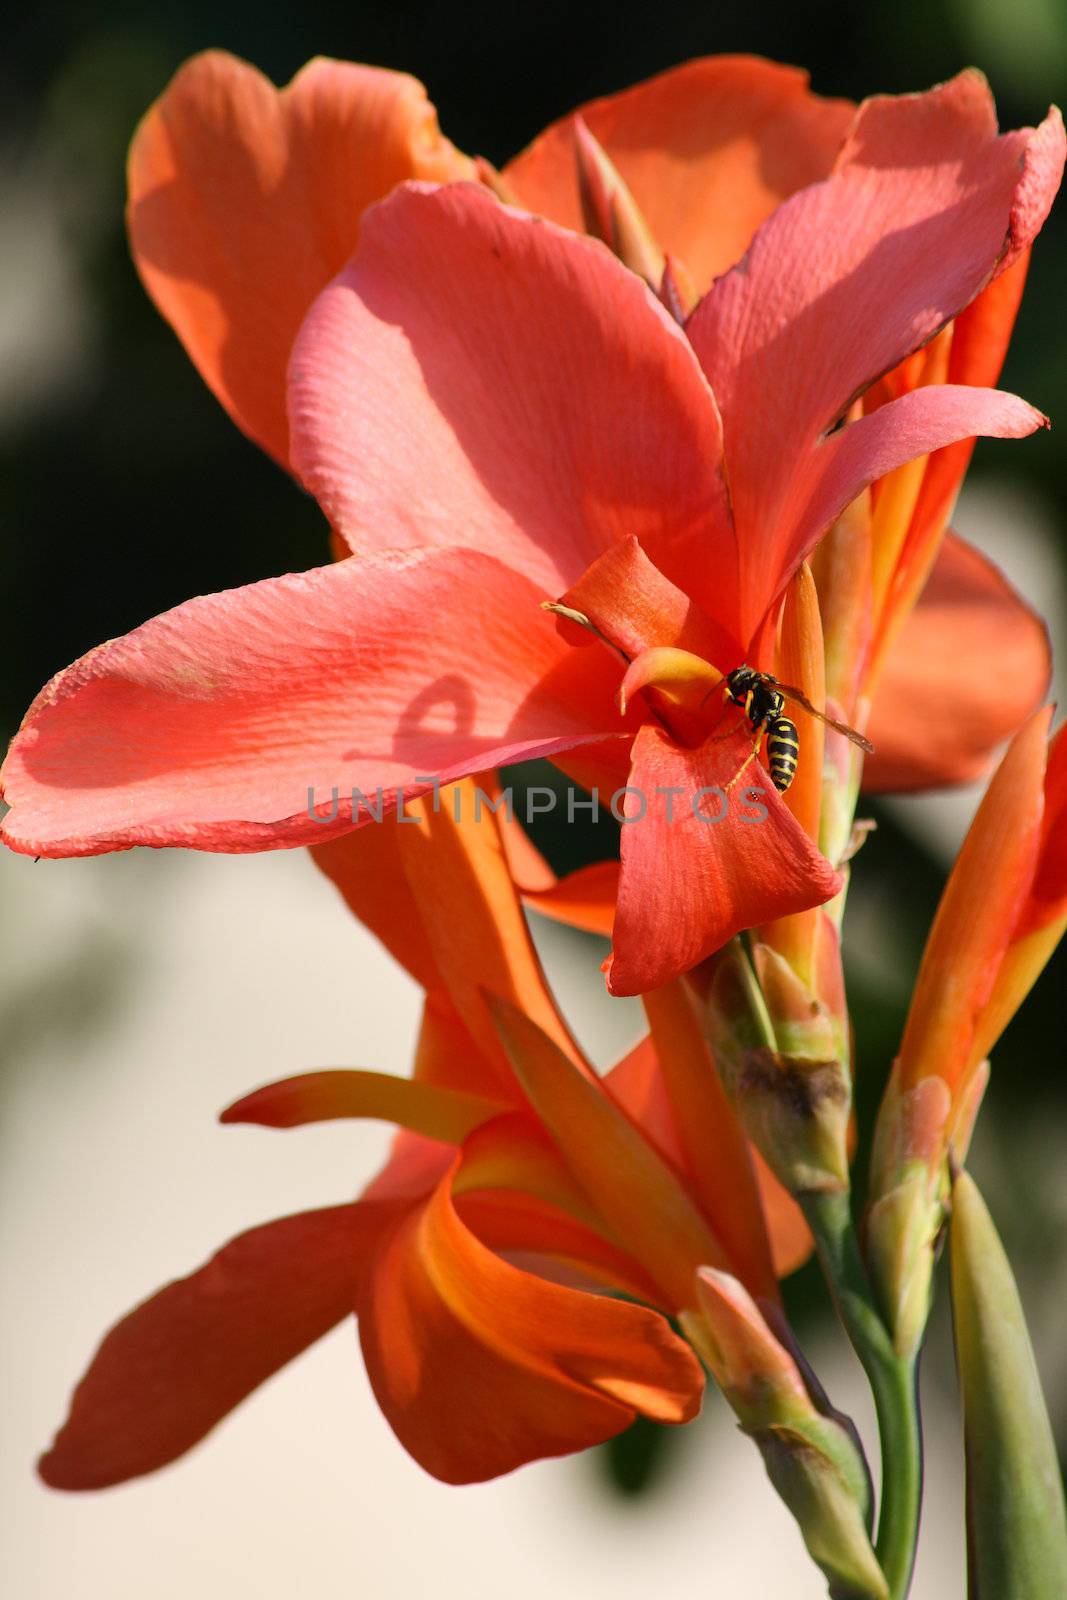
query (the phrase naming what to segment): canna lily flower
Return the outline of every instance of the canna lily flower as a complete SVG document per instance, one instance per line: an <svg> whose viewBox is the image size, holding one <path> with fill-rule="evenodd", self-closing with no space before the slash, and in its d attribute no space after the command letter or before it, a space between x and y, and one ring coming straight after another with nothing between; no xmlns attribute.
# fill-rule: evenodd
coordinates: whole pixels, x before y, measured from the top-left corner
<svg viewBox="0 0 1067 1600"><path fill-rule="evenodd" d="M1051 708L1044 708L1019 731L1001 762L975 817L949 879L926 946L902 1042L879 1117L872 1169L872 1200L868 1223L870 1251L885 1305L902 1346L917 1338L924 1324L933 1246L944 1212L947 1156L962 1164L987 1077L989 1054L1040 974L1067 927L1067 859L1063 827L1067 803L1067 742L1062 729L1048 741Z"/></svg>
<svg viewBox="0 0 1067 1600"><path fill-rule="evenodd" d="M632 202L627 213L650 258L699 295L741 259L758 228L789 195L830 175L856 111L850 102L812 95L804 72L755 58L730 56L694 60L558 120L497 175L443 139L423 86L406 74L319 59L279 92L249 64L212 50L188 61L137 129L129 160L129 229L132 253L148 292L179 335L202 376L239 426L282 464L292 466L284 384L289 353L304 315L356 248L361 214L403 180L483 180L520 206L578 231L592 222L582 177L599 155ZM962 440L902 469L879 488L871 536L879 546L867 681L839 687L838 710L852 721L875 689L870 730L878 752L865 771L866 788L911 788L971 780L1044 695L1048 678L1047 645L1041 625L990 564L954 538L941 550L944 528L973 444ZM978 386L997 383L1025 279L1028 251L981 293L938 342L935 364L921 354L907 360L871 390L866 407L934 380ZM360 528L355 550L389 547L383 531ZM985 671L991 638L1004 671ZM334 530L335 551L349 553L343 530Z"/></svg>
<svg viewBox="0 0 1067 1600"><path fill-rule="evenodd" d="M832 176L788 199L760 229L741 265L717 279L682 331L645 286L594 243L500 204L474 186L405 186L364 216L356 256L313 306L295 345L290 368L290 458L342 537L365 556L190 603L94 652L52 682L33 706L5 764L6 840L38 855L84 854L142 843L240 851L305 843L343 833L362 820L357 794L387 790L395 802L471 771L547 754L587 781L628 788L610 987L618 994L659 988L742 930L830 900L842 882L760 770L716 826L701 797L734 789L752 754L748 729L723 722L721 677L742 661L765 668L786 584L826 530L868 485L916 458L977 434L1023 437L1044 420L1018 398L972 385L923 384L848 422L855 397L927 342L1025 251L1046 213L1063 165L1063 127L1054 113L1039 130L996 136L986 85L968 73L926 96L869 101L860 111ZM591 634L544 614L546 598L586 620Z"/></svg>
<svg viewBox="0 0 1067 1600"><path fill-rule="evenodd" d="M74 1397L70 1417L40 1465L46 1483L68 1489L99 1488L153 1470L189 1449L272 1373L355 1311L370 1382L400 1441L427 1470L449 1483L485 1479L539 1457L575 1451L616 1434L638 1415L682 1423L698 1411L704 1381L699 1361L664 1319L684 1310L698 1334L703 1325L698 1267L728 1272L761 1315L783 1327L775 1272L796 1265L795 1235L780 1231L775 1264L751 1159L680 990L653 998L650 1037L600 1080L574 1044L548 993L525 927L495 816L457 821L443 808L416 806L417 826L383 825L393 871L369 876L350 836L318 848L317 859L359 914L390 943L405 920L404 957L428 993L413 1078L358 1071L323 1071L261 1088L223 1113L223 1121L286 1129L325 1119L371 1116L403 1127L386 1167L357 1201L268 1223L232 1241L205 1266L144 1302L108 1334Z"/></svg>

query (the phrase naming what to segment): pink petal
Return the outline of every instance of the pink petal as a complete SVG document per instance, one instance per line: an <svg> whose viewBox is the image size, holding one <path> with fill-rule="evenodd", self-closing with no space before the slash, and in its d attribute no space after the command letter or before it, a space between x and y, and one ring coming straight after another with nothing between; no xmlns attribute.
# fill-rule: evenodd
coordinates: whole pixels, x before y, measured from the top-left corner
<svg viewBox="0 0 1067 1600"><path fill-rule="evenodd" d="M783 540L782 562L789 569L795 568L845 507L869 484L907 462L961 440L979 436L1020 439L1049 424L1047 418L1023 400L999 390L949 384L918 388L841 428L815 446L792 486L789 540Z"/></svg>
<svg viewBox="0 0 1067 1600"><path fill-rule="evenodd" d="M509 210L473 186L404 185L363 219L360 248L344 272L317 300L296 342L290 366L290 420L293 464L354 550L453 544L490 553L542 586L554 598L614 541L636 534L651 550L682 545L716 570L731 572L736 556L718 468L721 441L714 401L680 329L638 280L600 246L539 219Z"/></svg>
<svg viewBox="0 0 1067 1600"><path fill-rule="evenodd" d="M97 649L51 682L32 706L3 767L4 792L11 807L2 836L17 851L47 855L92 854L136 844L177 845L236 852L322 841L351 827L353 786L374 803L376 790L422 792L432 774L443 779L576 744L622 728L612 698L617 673L600 652L572 651L560 641L533 585L486 556L454 550L427 550L355 560L194 600Z"/></svg>
<svg viewBox="0 0 1067 1600"><path fill-rule="evenodd" d="M851 401L970 302L992 275L1032 239L1043 221L1063 169L1063 129L1057 112L1036 133L1027 129L997 138L989 89L977 74L966 73L926 95L872 101L862 108L834 176L791 197L760 229L742 263L712 286L687 328L717 397L723 419L727 470L742 557L746 615L754 628L782 581L781 569L801 544L791 519L796 476L822 434L842 416Z"/></svg>
<svg viewBox="0 0 1067 1600"><path fill-rule="evenodd" d="M743 929L824 903L839 891L842 880L799 827L760 765L754 761L732 789L720 796L735 779L753 744L746 730L726 738L713 737L696 750L679 747L655 726L645 725L635 738L630 785L646 801L645 817L625 823L621 836L622 868L608 981L612 994L633 994L655 989L691 969ZM638 817L640 802L634 797L634 815Z"/></svg>

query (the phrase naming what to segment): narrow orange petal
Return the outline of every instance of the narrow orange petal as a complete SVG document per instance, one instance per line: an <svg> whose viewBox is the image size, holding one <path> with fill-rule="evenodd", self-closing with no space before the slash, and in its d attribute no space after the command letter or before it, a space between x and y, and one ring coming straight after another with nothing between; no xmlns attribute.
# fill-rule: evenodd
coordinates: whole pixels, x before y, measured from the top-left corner
<svg viewBox="0 0 1067 1600"><path fill-rule="evenodd" d="M620 866L619 861L604 861L581 868L557 881L552 887L524 894L524 901L530 908L554 920L581 930L610 938L614 921Z"/></svg>
<svg viewBox="0 0 1067 1600"><path fill-rule="evenodd" d="M337 1069L310 1073L267 1085L233 1103L219 1116L222 1123L251 1123L279 1129L344 1118L370 1118L392 1122L419 1134L450 1143L461 1143L476 1127L501 1113L501 1104L479 1096L389 1074L371 1071Z"/></svg>
<svg viewBox="0 0 1067 1600"><path fill-rule="evenodd" d="M492 1014L516 1074L572 1174L610 1230L659 1285L673 1311L694 1304L694 1272L699 1264L729 1265L724 1248L701 1217L676 1174L633 1125L603 1085L584 1073L528 1018L503 1001L491 1001Z"/></svg>
<svg viewBox="0 0 1067 1600"><path fill-rule="evenodd" d="M1035 713L1016 736L992 780L975 817L946 886L925 949L904 1034L897 1070L902 1093L927 1077L940 1077L954 1090L970 1059L977 1021L992 992L996 977L1032 884L1041 839L1048 730L1051 708Z"/></svg>
<svg viewBox="0 0 1067 1600"><path fill-rule="evenodd" d="M748 1144L732 1110L685 987L680 980L645 994L643 1000L664 1085L673 1109L677 1130L695 1195L731 1262L730 1269L754 1294L776 1300L778 1291L761 1203Z"/></svg>
<svg viewBox="0 0 1067 1600"><path fill-rule="evenodd" d="M551 996L530 936L495 816L486 808L478 809L469 790L455 789L452 804L446 791L438 808L424 808L425 826L404 828L399 852L445 990L482 1056L496 1069L504 1089L513 1088L512 1073L484 1004L485 990L506 997L532 1017L576 1064L582 1060Z"/></svg>

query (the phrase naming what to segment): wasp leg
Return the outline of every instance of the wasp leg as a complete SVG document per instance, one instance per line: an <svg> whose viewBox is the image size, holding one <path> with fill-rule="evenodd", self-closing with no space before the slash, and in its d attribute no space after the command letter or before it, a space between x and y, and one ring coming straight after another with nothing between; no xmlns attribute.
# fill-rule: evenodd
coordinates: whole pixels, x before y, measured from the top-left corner
<svg viewBox="0 0 1067 1600"><path fill-rule="evenodd" d="M720 741L734 736L748 723L748 716L743 712L740 719L730 728L724 732L713 734L709 736L709 742Z"/></svg>
<svg viewBox="0 0 1067 1600"><path fill-rule="evenodd" d="M735 788L748 768L757 757L762 739L763 730L759 728L756 732L754 744L752 749L734 776L725 786L724 792L728 794Z"/></svg>

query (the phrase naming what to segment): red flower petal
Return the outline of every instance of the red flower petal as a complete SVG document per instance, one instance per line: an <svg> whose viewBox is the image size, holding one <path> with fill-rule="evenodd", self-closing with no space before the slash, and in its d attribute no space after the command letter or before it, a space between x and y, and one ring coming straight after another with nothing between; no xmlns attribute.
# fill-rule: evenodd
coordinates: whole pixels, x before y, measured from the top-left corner
<svg viewBox="0 0 1067 1600"><path fill-rule="evenodd" d="M630 786L645 799L645 816L622 826L622 869L608 981L612 994L634 994L654 989L691 969L740 931L823 903L840 891L841 880L792 817L761 766L754 762L728 793L718 794L734 782L753 745L746 729L726 739L713 736L696 750L680 747L653 725L642 727L634 743Z"/></svg>
<svg viewBox="0 0 1067 1600"><path fill-rule="evenodd" d="M1039 131L1025 130L997 138L992 102L983 79L966 73L926 95L874 100L863 106L834 176L788 199L758 232L742 264L714 284L687 328L721 407L732 503L743 557L747 614L754 628L780 582L779 567L800 559L804 542L795 532L795 483L824 432L842 416L852 400L969 303L1013 250L1023 249L1039 228L1063 171L1063 129L1055 112ZM916 454L949 440L915 439Z"/></svg>
<svg viewBox="0 0 1067 1600"><path fill-rule="evenodd" d="M701 550L700 561L729 570L735 558L718 466L721 452L716 408L683 333L640 282L598 244L501 206L483 190L461 185L439 190L407 185L366 216L359 250L345 271L317 300L295 345L289 372L293 464L354 550L451 545L488 552L543 586L543 598L555 598L615 541L637 534L656 560L659 543Z"/></svg>
<svg viewBox="0 0 1067 1600"><path fill-rule="evenodd" d="M396 1215L395 1205L360 1203L291 1216L254 1229L232 1240L200 1270L164 1288L118 1323L105 1338L75 1394L69 1417L38 1467L46 1484L61 1489L98 1489L147 1473L179 1457L261 1384L353 1310L357 1284L384 1226Z"/></svg>
<svg viewBox="0 0 1067 1600"><path fill-rule="evenodd" d="M824 99L809 92L806 72L747 56L720 56L690 61L620 93L587 103L579 113L625 179L659 244L682 260L701 290L740 258L758 226L788 194L827 175L855 111L847 101ZM582 224L574 155L573 114L553 124L504 169L504 178L523 205L580 232Z"/></svg>
<svg viewBox="0 0 1067 1600"><path fill-rule="evenodd" d="M208 51L185 64L140 124L130 150L128 223L133 256L149 293L181 339L207 383L241 428L284 465L289 457L284 375L293 339L315 296L343 266L356 244L360 213L406 178L448 179L472 176L472 164L441 137L423 86L406 74L320 59L311 62L280 92L254 68L221 51Z"/></svg>
<svg viewBox="0 0 1067 1600"><path fill-rule="evenodd" d="M457 550L370 557L191 601L88 654L47 686L31 708L4 764L4 793L11 807L2 836L16 850L45 855L91 854L136 844L179 845L238 852L320 841L351 827L353 786L374 801L376 788L425 791L421 776L449 777L573 745L619 725L609 682L595 679L609 664L562 645L531 584L489 558ZM575 672L583 676L582 694L573 691ZM320 817L309 816L309 792Z"/></svg>
<svg viewBox="0 0 1067 1600"><path fill-rule="evenodd" d="M986 772L996 750L1043 700L1050 676L1049 643L1044 623L1022 600L992 563L962 540L949 535L923 593L892 649L876 691L869 731L876 753L864 763L863 786L869 792L933 788L972 781Z"/></svg>
<svg viewBox="0 0 1067 1600"><path fill-rule="evenodd" d="M370 1378L380 1405L405 1448L433 1475L452 1484L485 1480L538 1458L567 1454L614 1436L641 1414L666 1422L689 1421L699 1409L703 1380L698 1361L658 1314L631 1304L559 1286L525 1273L494 1255L459 1221L445 1182L425 1208L411 1212L384 1246L359 1298L360 1334Z"/></svg>

